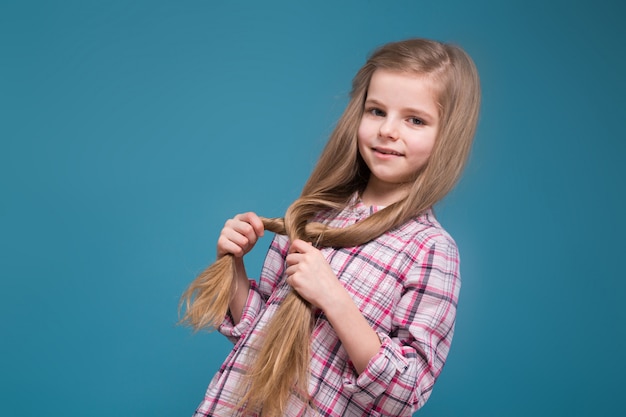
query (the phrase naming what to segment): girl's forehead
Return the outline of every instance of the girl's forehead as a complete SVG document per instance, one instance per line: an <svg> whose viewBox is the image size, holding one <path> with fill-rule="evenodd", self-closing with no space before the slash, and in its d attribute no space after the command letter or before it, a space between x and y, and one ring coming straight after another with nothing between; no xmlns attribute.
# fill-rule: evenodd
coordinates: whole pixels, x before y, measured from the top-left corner
<svg viewBox="0 0 626 417"><path fill-rule="evenodd" d="M417 94L421 95L425 94L434 95L439 89L438 84L434 78L427 74L382 70L378 69L372 75L369 82L368 93L407 96L405 95Z"/></svg>
<svg viewBox="0 0 626 417"><path fill-rule="evenodd" d="M372 74L369 81L369 86L371 86L373 81L383 78L388 79L395 79L403 81L412 81L414 80L428 86L434 90L440 90L442 82L431 73L414 71L404 71L382 68L377 68Z"/></svg>

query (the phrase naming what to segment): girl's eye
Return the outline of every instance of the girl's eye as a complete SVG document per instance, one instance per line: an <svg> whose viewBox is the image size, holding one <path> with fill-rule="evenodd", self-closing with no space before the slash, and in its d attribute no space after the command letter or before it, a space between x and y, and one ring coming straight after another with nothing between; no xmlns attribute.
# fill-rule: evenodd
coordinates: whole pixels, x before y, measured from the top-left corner
<svg viewBox="0 0 626 417"><path fill-rule="evenodd" d="M424 123L421 119L413 117L409 119L409 122L414 125L423 125Z"/></svg>
<svg viewBox="0 0 626 417"><path fill-rule="evenodd" d="M385 113L381 110L377 108L373 108L369 110L369 113L373 115L374 116L381 117L385 116Z"/></svg>

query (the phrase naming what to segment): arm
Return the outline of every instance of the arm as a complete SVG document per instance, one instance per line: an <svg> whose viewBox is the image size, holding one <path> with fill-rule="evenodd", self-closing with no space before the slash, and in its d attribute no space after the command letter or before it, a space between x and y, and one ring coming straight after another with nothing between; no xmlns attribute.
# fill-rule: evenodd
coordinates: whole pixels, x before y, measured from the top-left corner
<svg viewBox="0 0 626 417"><path fill-rule="evenodd" d="M299 294L324 312L347 352L358 373L362 372L373 357L379 352L381 345L379 337L361 313L320 252L311 245L301 240L295 240L292 245L287 260L288 269L287 270L288 282Z"/></svg>
<svg viewBox="0 0 626 417"><path fill-rule="evenodd" d="M320 307L325 314L331 324L352 362L358 374L360 374L364 371L371 360L380 350L382 343L378 335L372 328L353 301L343 286L339 285L337 289L328 297L323 307Z"/></svg>
<svg viewBox="0 0 626 417"><path fill-rule="evenodd" d="M235 274L231 288L231 293L233 296L229 304L229 311L234 323L237 324L240 322L243 311L247 301L250 289L250 282L245 269L243 258L239 258L235 257Z"/></svg>
<svg viewBox="0 0 626 417"><path fill-rule="evenodd" d="M294 242L292 252L296 249L306 253L296 255L290 254L287 259L289 283L304 297L324 311L345 348L356 370L356 375L349 371L344 376L344 389L352 395L351 400L367 409L377 410L386 415L408 415L423 405L430 394L432 387L442 368L448 352L453 331L460 281L458 273L458 255L454 243L446 238L437 238L420 244L419 254L411 254L412 261L402 284L402 295L391 313L392 333L375 333L353 302L350 296L346 299L336 287L323 267L314 268L304 255L316 252ZM316 291L312 283L329 283ZM377 340L371 337L372 332Z"/></svg>
<svg viewBox="0 0 626 417"><path fill-rule="evenodd" d="M369 363L366 370L345 385L346 390L353 393L352 399L366 406L371 406L387 415L407 415L424 405L431 393L433 386L443 367L449 351L453 334L460 284L458 255L455 243L444 238L436 238L425 244L421 250L420 260L413 264L405 277L402 295L392 314L393 329L390 334L379 334L382 342L381 349Z"/></svg>
<svg viewBox="0 0 626 417"><path fill-rule="evenodd" d="M264 232L264 227L262 221L255 213L249 212L250 213L239 214L226 222L220 234L217 244L217 257L220 258L228 254L233 255L235 266L234 277L231 289L233 296L229 304L229 310L235 325L240 322L243 309L246 303L250 287L249 280L245 268L243 260L243 256L251 250Z"/></svg>
<svg viewBox="0 0 626 417"><path fill-rule="evenodd" d="M253 279L249 279L245 270L243 259L235 256L237 287L230 305L229 312L218 330L234 343L245 333L261 311L265 308L265 303L282 277L285 257L288 249L288 240L286 236L276 235L270 246L265 259L258 283ZM234 313L238 313L238 318L236 323Z"/></svg>

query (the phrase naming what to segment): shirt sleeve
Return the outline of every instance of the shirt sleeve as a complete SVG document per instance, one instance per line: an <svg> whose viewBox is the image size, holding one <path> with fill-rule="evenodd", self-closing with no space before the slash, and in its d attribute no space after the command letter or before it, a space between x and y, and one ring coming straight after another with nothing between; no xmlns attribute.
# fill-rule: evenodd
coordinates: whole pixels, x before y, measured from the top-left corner
<svg viewBox="0 0 626 417"><path fill-rule="evenodd" d="M250 288L246 302L243 308L241 319L239 323L235 325L230 312L227 313L222 323L218 328L219 332L235 343L246 333L259 314L264 310L266 302L278 283L282 279L284 268L284 262L288 249L288 239L284 236L276 235L273 240L269 248L264 262L259 281L250 279Z"/></svg>
<svg viewBox="0 0 626 417"><path fill-rule="evenodd" d="M246 302L243 309L241 319L235 326L230 310L226 315L222 323L218 328L218 331L234 343L236 343L239 339L251 325L263 308L264 303L258 290L258 283L254 280L250 280L250 288Z"/></svg>
<svg viewBox="0 0 626 417"><path fill-rule="evenodd" d="M391 334L378 333L382 344L380 350L370 361L366 369L359 376L354 372L353 367L348 367L351 371L344 377L344 389L352 395L351 400L360 404L365 409L370 409L383 415L396 416L409 416L426 402L446 360L453 334L460 284L458 251L453 241L444 237L426 247L421 261L414 264L407 275L403 294L393 314L393 330Z"/></svg>

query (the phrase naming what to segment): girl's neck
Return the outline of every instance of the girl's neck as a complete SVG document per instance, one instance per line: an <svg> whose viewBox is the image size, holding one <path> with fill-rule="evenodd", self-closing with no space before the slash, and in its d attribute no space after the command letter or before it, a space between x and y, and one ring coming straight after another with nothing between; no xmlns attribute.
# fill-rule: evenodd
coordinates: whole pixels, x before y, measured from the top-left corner
<svg viewBox="0 0 626 417"><path fill-rule="evenodd" d="M403 186L397 185L393 186L389 186L389 184L385 184L370 180L361 195L361 201L368 206L373 206L386 207L402 199L407 195L409 184Z"/></svg>

